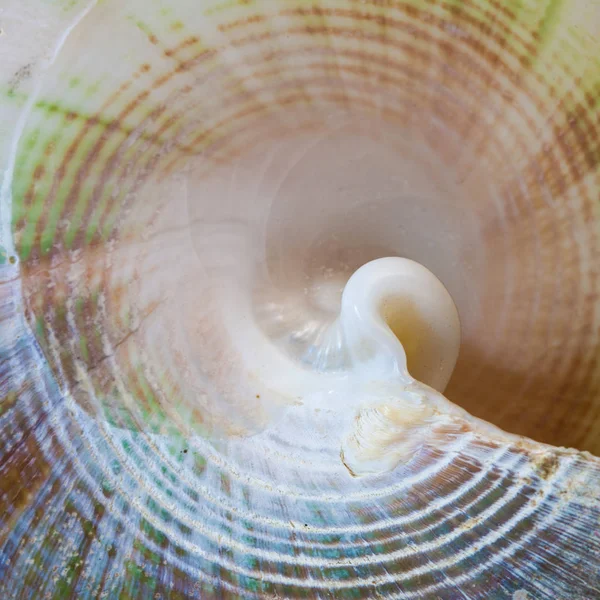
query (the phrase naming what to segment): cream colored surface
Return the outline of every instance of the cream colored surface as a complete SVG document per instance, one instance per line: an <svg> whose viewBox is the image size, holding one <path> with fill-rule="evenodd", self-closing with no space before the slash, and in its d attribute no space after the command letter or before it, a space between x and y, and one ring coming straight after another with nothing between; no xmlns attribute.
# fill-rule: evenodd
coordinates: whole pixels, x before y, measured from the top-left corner
<svg viewBox="0 0 600 600"><path fill-rule="evenodd" d="M352 357L363 368L368 367L374 371L368 376L374 378L379 376L385 381L394 376L405 378L408 374L434 388L443 392L451 376L458 356L460 344L460 324L456 307L444 286L428 269L413 261L401 258L392 257L375 260L360 268L350 279L344 291L341 318Z"/></svg>

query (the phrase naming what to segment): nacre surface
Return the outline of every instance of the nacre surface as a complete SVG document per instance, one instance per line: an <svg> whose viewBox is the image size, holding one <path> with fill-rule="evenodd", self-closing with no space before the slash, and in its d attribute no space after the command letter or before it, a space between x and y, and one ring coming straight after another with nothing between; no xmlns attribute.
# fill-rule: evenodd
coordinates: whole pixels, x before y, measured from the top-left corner
<svg viewBox="0 0 600 600"><path fill-rule="evenodd" d="M599 270L600 6L597 1L391 0L202 0L1 0L0 13L0 598L379 598L589 600L600 596L600 290ZM310 382L341 378L350 361L337 323L345 284L359 267L382 256L415 259L439 278L457 306L461 329L460 352L445 394L455 407L492 424L475 428L470 417L436 419L418 393L401 411L394 402L405 392L381 380L368 387L311 386L300 396L289 394L291 373L311 374ZM367 442L379 436L387 451L373 462ZM446 407L444 398L429 388L422 393ZM351 396L359 412L338 410Z"/></svg>

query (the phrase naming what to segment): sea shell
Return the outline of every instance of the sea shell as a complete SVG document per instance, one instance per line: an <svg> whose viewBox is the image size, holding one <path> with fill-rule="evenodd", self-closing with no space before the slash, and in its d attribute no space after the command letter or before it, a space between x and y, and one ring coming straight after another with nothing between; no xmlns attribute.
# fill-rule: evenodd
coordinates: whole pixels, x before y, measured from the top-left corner
<svg viewBox="0 0 600 600"><path fill-rule="evenodd" d="M0 598L379 598L587 600L600 597L600 459L600 284L599 276L600 5L597 1L397 0L2 0L0 24ZM339 318L342 290L358 267L381 257L407 257L425 266L442 281L457 307L461 326L460 356L444 396L417 381L330 386L356 366ZM405 340L409 373L414 348Z"/></svg>

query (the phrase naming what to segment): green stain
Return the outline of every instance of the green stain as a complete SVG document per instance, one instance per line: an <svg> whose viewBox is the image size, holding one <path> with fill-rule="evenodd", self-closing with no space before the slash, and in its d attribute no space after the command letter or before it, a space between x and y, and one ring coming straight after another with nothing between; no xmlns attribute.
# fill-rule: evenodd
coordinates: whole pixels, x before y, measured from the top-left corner
<svg viewBox="0 0 600 600"><path fill-rule="evenodd" d="M58 120L57 127L61 133L54 133L42 147L54 144L54 151L50 157L44 157L42 152L33 152L39 144L39 131L35 131L24 140L17 164L14 188L15 199L13 213L13 223L24 217L31 221L31 210L27 211L23 205L23 199L30 185L33 171L37 164L48 164L55 156L55 168L47 169L54 174L75 139L81 131L82 123L88 126L92 117L79 110L63 106L55 101L39 100L34 108L41 113L46 127L53 116ZM79 142L75 153L66 166L66 171L61 180L51 206L44 207L48 214L48 220L41 237L40 243L43 254L48 252L56 240L57 227L63 212L67 198L69 198L76 183L76 176L84 161L111 123L110 119L98 118L96 124L87 131ZM87 173L82 186L75 197L76 206L73 212L71 226L66 235L67 248L71 246L80 227L82 218L96 183L93 171ZM25 258L30 254L36 227L31 223L23 234L22 244ZM39 181L36 192L48 192L51 187L51 178L43 191ZM38 207L32 216L39 218L43 212ZM67 120L69 114L77 115L75 119Z"/></svg>
<svg viewBox="0 0 600 600"><path fill-rule="evenodd" d="M89 244L98 230L100 221L106 207L107 206L112 195L112 190L114 189L114 185L112 182L104 188L102 196L99 201L94 210L87 227L85 239L87 244ZM121 198L124 198L125 193L121 193ZM121 207L121 202L117 202L118 206ZM126 159L122 162L126 163Z"/></svg>
<svg viewBox="0 0 600 600"><path fill-rule="evenodd" d="M35 331L36 329L36 336L40 339L41 339L45 338L45 319L43 316L39 316L36 320Z"/></svg>
<svg viewBox="0 0 600 600"><path fill-rule="evenodd" d="M80 340L80 348L83 360L87 363L88 361L89 363L89 352L88 347L87 340L86 336L81 335Z"/></svg>
<svg viewBox="0 0 600 600"><path fill-rule="evenodd" d="M13 105L23 108L29 98L29 96L13 88L3 89L0 86L0 95L3 91L7 100Z"/></svg>
<svg viewBox="0 0 600 600"><path fill-rule="evenodd" d="M23 140L23 149L28 152L33 151L40 137L41 131L42 130L36 129L26 136Z"/></svg>
<svg viewBox="0 0 600 600"><path fill-rule="evenodd" d="M114 208L109 215L102 229L101 233L103 241L107 241L113 232L117 219L119 215L118 208Z"/></svg>
<svg viewBox="0 0 600 600"><path fill-rule="evenodd" d="M564 0L550 0L544 12L542 19L538 28L538 34L540 39L539 46L539 50L542 50L546 44L550 41L555 33L560 22L561 9L563 8Z"/></svg>
<svg viewBox="0 0 600 600"><path fill-rule="evenodd" d="M239 0L229 0L227 1L209 8L203 12L205 16L209 16L215 14L219 14L230 9L237 7L239 8L242 4ZM255 0L249 0L245 2L244 1L243 6L248 7L252 6L255 2Z"/></svg>
<svg viewBox="0 0 600 600"><path fill-rule="evenodd" d="M42 237L40 244L41 253L44 255L48 253L51 249L53 244L53 236L49 236L45 235L47 236Z"/></svg>
<svg viewBox="0 0 600 600"><path fill-rule="evenodd" d="M70 596L73 587L76 582L75 576L79 569L79 562L80 558L79 554L75 554L68 562L65 568L67 572L65 576L58 581L54 590L53 600L61 600Z"/></svg>
<svg viewBox="0 0 600 600"><path fill-rule="evenodd" d="M145 534L147 538L155 543L161 547L165 547L168 543L168 539L164 533L157 529L152 525L145 519L142 519L140 525L141 531Z"/></svg>
<svg viewBox="0 0 600 600"><path fill-rule="evenodd" d="M94 524L91 520L87 519L82 523L83 532L84 531L85 536L90 536L93 534L94 530Z"/></svg>
<svg viewBox="0 0 600 600"><path fill-rule="evenodd" d="M44 212L44 195L40 192L36 193L33 205L27 214L27 222L22 235L20 251L21 257L23 261L27 260L30 256L34 241L37 225Z"/></svg>
<svg viewBox="0 0 600 600"><path fill-rule="evenodd" d="M84 3L80 0L60 0L59 2L63 11L66 12L70 11L79 5L83 7Z"/></svg>
<svg viewBox="0 0 600 600"><path fill-rule="evenodd" d="M144 569L132 560L127 560L125 563L125 570L127 574L136 580L144 584L152 580L151 576L145 573Z"/></svg>
<svg viewBox="0 0 600 600"><path fill-rule="evenodd" d="M260 591L261 587L260 582L259 582L255 579L246 578L245 584L245 588L246 588L250 591L256 593Z"/></svg>
<svg viewBox="0 0 600 600"><path fill-rule="evenodd" d="M135 422L130 412L126 408L125 411L121 412L120 417L120 425L132 430L136 427Z"/></svg>
<svg viewBox="0 0 600 600"><path fill-rule="evenodd" d="M41 111L47 114L51 114L60 112L64 112L58 103L46 100L38 100L34 105L34 109Z"/></svg>
<svg viewBox="0 0 600 600"><path fill-rule="evenodd" d="M89 98L94 96L99 92L101 88L101 84L99 81L88 86L85 91L85 96Z"/></svg>
<svg viewBox="0 0 600 600"><path fill-rule="evenodd" d="M523 0L505 0L505 6L510 10L516 13L518 13L523 10L524 7Z"/></svg>
<svg viewBox="0 0 600 600"><path fill-rule="evenodd" d="M18 395L16 391L10 391L4 398L0 400L0 415L1 415L12 407L17 402Z"/></svg>
<svg viewBox="0 0 600 600"><path fill-rule="evenodd" d="M20 232L19 253L25 261L29 256L35 239L37 225L46 209L47 198L51 188L55 170L52 166L52 157L58 154L56 148L58 138L54 131L50 136L41 137L40 130L36 129L23 138L18 156L12 188L13 196L13 211L12 218L13 226L17 225L21 219L26 219L26 225ZM45 231L40 241L42 253L46 253L50 250L54 241L54 234ZM42 177L34 182L35 169L39 167L44 167L45 171ZM30 189L32 194L30 206L25 207L25 200ZM54 152L48 157L44 156L47 148L55 146Z"/></svg>
<svg viewBox="0 0 600 600"><path fill-rule="evenodd" d="M138 551L142 555L146 561L149 561L156 565L160 564L161 560L161 556L156 552L152 550L142 542L139 540L134 540L134 549Z"/></svg>
<svg viewBox="0 0 600 600"><path fill-rule="evenodd" d="M12 219L13 225L23 218L25 214L24 199L30 185L32 172L35 164L34 151L39 140L40 136L40 130L34 130L23 138L21 144L21 151L18 153L13 177L12 188L13 203L12 204Z"/></svg>
<svg viewBox="0 0 600 600"><path fill-rule="evenodd" d="M111 480L104 479L101 486L103 494L107 497L111 497L113 494L115 489L114 485L109 481Z"/></svg>
<svg viewBox="0 0 600 600"><path fill-rule="evenodd" d="M195 475L198 476L202 475L205 472L207 463L206 458L200 454L194 453L194 461L193 470Z"/></svg>
<svg viewBox="0 0 600 600"><path fill-rule="evenodd" d="M133 16L129 16L128 19L134 22L137 28L141 30L144 34L148 35L152 35L153 32L151 30L147 24L143 21Z"/></svg>

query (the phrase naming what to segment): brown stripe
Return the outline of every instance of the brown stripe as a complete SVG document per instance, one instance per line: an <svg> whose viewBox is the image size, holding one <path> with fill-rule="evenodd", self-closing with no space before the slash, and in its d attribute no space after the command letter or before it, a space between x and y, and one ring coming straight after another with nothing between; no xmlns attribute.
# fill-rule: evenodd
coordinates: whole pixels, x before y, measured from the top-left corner
<svg viewBox="0 0 600 600"><path fill-rule="evenodd" d="M131 104L126 108L125 116L143 99L148 96L148 92L144 92ZM106 140L105 136L101 136L100 140L96 145L90 154L93 154L100 151ZM79 185L76 185L70 196L70 201L68 201L66 211L70 210L70 206L79 189ZM161 78L159 81L160 86L173 76L173 72L165 77ZM87 170L89 170L89 157L83 166L84 175ZM76 181L80 181L82 177L81 169L76 178ZM180 47L185 47L190 44L189 40L180 45ZM115 121L117 124L121 118L123 118L123 112ZM252 39L256 39L254 35ZM425 36L426 39L429 36Z"/></svg>

